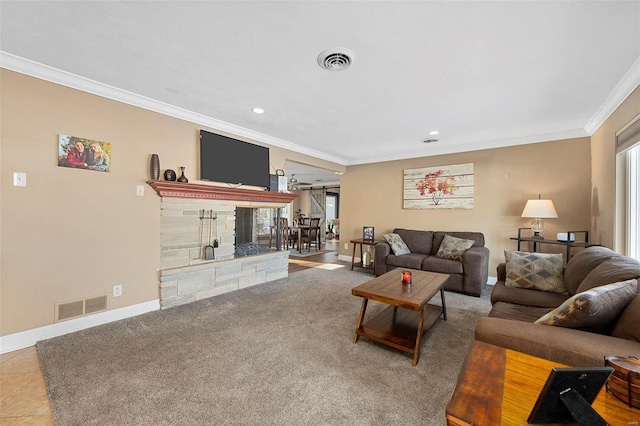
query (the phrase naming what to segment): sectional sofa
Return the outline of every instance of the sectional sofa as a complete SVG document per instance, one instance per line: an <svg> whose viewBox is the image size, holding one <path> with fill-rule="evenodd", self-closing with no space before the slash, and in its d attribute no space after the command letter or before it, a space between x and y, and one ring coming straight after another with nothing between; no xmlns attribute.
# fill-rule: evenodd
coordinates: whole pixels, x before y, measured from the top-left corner
<svg viewBox="0 0 640 426"><path fill-rule="evenodd" d="M492 308L488 317L482 318L476 324L475 339L572 366L602 366L607 355L640 357L640 298L637 294L640 275L640 262L621 255L605 247L589 247L573 256L563 271L566 294L529 288L514 288L506 285L507 272L506 263L500 264L497 269L498 280L492 291L491 298ZM569 306L568 299L576 300L587 294L597 294L599 302L580 305L568 314L577 316L572 320L554 309L562 305ZM620 305L613 296L603 293L604 286L623 292L631 302ZM546 316L546 323L564 320L565 326L538 324L534 322L552 311L555 313ZM633 291L636 296L630 295L627 290Z"/></svg>

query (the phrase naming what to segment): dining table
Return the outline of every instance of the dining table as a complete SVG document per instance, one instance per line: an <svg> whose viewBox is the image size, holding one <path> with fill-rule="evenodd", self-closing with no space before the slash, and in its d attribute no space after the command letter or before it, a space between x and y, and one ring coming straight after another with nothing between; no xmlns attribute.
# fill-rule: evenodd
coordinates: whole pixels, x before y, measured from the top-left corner
<svg viewBox="0 0 640 426"><path fill-rule="evenodd" d="M290 233L297 233L298 241L297 251L302 253L302 240L304 231L309 232L312 227L309 225L302 225L298 224L291 227L289 227ZM319 248L321 245L320 227L315 227L318 229L317 236L317 247Z"/></svg>

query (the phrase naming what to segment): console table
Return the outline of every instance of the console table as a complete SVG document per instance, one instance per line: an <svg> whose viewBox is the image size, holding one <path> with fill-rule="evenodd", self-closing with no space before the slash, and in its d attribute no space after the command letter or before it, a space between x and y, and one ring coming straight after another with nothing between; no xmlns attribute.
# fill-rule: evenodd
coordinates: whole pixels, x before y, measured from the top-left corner
<svg viewBox="0 0 640 426"><path fill-rule="evenodd" d="M448 425L467 426L528 425L527 419L553 367L567 367L565 365L474 340L467 355L455 388L445 412ZM640 420L640 410L631 407L607 392L604 386L591 406L610 424L615 425L637 425Z"/></svg>
<svg viewBox="0 0 640 426"><path fill-rule="evenodd" d="M522 230L531 230L531 228L518 228L518 237L512 237L509 239L517 241L517 250L520 251L522 242L529 242L533 243L533 251L536 252L538 248L538 244L544 244L566 246L566 257L565 261L569 260L571 256L571 248L576 247L584 248L594 246L600 246L600 244L588 243L589 235L589 231L567 231L567 241L563 241L541 238L535 238L531 236L527 237L522 235ZM571 234L577 235L582 234L584 238L583 241L571 241Z"/></svg>

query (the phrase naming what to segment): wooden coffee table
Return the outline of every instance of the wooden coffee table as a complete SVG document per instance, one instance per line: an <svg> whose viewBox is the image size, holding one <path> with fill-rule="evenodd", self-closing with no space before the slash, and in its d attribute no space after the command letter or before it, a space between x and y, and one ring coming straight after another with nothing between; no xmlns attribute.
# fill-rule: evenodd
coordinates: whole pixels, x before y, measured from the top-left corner
<svg viewBox="0 0 640 426"><path fill-rule="evenodd" d="M566 365L539 358L523 353L474 340L459 375L457 383L445 412L448 426L464 426L528 425L527 419L553 367L567 367ZM627 426L640 424L640 410L632 408L607 392L604 386L591 406L611 425Z"/></svg>
<svg viewBox="0 0 640 426"><path fill-rule="evenodd" d="M418 363L421 339L424 333L432 327L441 316L446 321L446 309L444 291L444 286L450 275L410 269L412 273L412 282L410 286L402 284L401 277L402 269L398 268L384 274L370 281L352 289L352 295L364 298L362 304L356 327L353 343L356 343L361 336L406 352L413 354L413 367ZM369 300L391 305L363 324L367 305ZM439 291L441 296L442 306L427 304Z"/></svg>

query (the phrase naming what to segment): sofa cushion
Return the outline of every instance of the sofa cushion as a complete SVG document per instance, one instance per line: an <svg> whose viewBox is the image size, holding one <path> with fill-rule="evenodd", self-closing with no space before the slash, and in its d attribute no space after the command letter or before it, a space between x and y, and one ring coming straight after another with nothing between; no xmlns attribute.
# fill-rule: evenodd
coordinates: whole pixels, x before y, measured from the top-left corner
<svg viewBox="0 0 640 426"><path fill-rule="evenodd" d="M410 249L407 246L401 237L401 236L395 233L390 234L384 234L383 237L390 245L393 253L398 256L401 255L411 253Z"/></svg>
<svg viewBox="0 0 640 426"><path fill-rule="evenodd" d="M431 254L434 256L441 245L445 235L449 235L454 237L471 240L475 240L474 247L484 247L485 243L484 234L479 232L447 232L437 231L433 233L433 244Z"/></svg>
<svg viewBox="0 0 640 426"><path fill-rule="evenodd" d="M634 300L631 301L623 311L615 322L615 324L610 334L613 336L629 340L632 340L640 342L640 296L636 296Z"/></svg>
<svg viewBox="0 0 640 426"><path fill-rule="evenodd" d="M441 258L462 261L464 253L470 248L472 247L475 242L474 240L471 240L459 238L448 235L446 235L443 240L436 254L436 256Z"/></svg>
<svg viewBox="0 0 640 426"><path fill-rule="evenodd" d="M587 248L575 254L567 263L564 274L565 287L570 295L576 295L578 287L586 277L592 270L616 253L610 249L605 247L596 246Z"/></svg>
<svg viewBox="0 0 640 426"><path fill-rule="evenodd" d="M462 262L455 260L439 258L434 256L429 256L422 261L420 269L427 271L437 272L441 273L450 274L463 274L464 271Z"/></svg>
<svg viewBox="0 0 640 426"><path fill-rule="evenodd" d="M518 251L511 251L505 250L506 268L506 277L505 284L507 287L522 288L530 288L557 293L562 293L566 292L563 277L563 262L561 254L553 254L533 253Z"/></svg>
<svg viewBox="0 0 640 426"><path fill-rule="evenodd" d="M497 302L492 308L489 314L490 317L493 317L506 319L510 319L532 323L546 314L553 310L553 308L547 308L519 305L503 302Z"/></svg>
<svg viewBox="0 0 640 426"><path fill-rule="evenodd" d="M640 278L640 264L637 260L614 253L614 256L601 263L591 271L577 288L577 292L583 292L592 288L608 284L627 280Z"/></svg>
<svg viewBox="0 0 640 426"><path fill-rule="evenodd" d="M400 235L412 253L420 253L428 255L432 254L432 249L433 231L412 230L400 228L396 228L392 232Z"/></svg>
<svg viewBox="0 0 640 426"><path fill-rule="evenodd" d="M550 325L596 332L602 332L625 308L637 294L637 280L629 280L623 282L613 283L598 287L576 294L555 309L536 321L536 324Z"/></svg>
<svg viewBox="0 0 640 426"><path fill-rule="evenodd" d="M589 332L559 327L551 327L519 321L497 318L482 317L477 320L475 332L475 338L488 343L525 353L571 366L603 366L605 356L615 354L639 354L640 346L637 342Z"/></svg>
<svg viewBox="0 0 640 426"><path fill-rule="evenodd" d="M393 255L389 255L386 262L388 266L416 269L420 270L422 262L428 255L417 253L410 253L399 256Z"/></svg>
<svg viewBox="0 0 640 426"><path fill-rule="evenodd" d="M504 302L520 305L553 309L557 307L570 297L568 294L563 294L537 290L535 289L528 289L507 287L503 281L498 281L493 287L491 294L491 303Z"/></svg>

